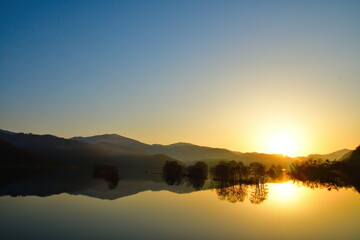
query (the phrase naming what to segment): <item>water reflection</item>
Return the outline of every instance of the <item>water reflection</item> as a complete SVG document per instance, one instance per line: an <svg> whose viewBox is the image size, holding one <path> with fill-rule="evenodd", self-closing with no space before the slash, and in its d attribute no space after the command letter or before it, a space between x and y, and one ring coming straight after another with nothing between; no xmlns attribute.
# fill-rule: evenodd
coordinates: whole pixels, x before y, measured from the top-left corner
<svg viewBox="0 0 360 240"><path fill-rule="evenodd" d="M162 169L125 169L118 166L106 165L94 165L90 167L70 167L66 168L44 167L0 167L0 196L13 196L18 198L0 197L2 209L2 228L0 232L0 239L23 239L29 236L35 239L103 239L105 235L120 239L143 239L145 235L153 239L235 239L240 237L247 239L355 239L360 234L357 225L359 213L359 196L351 191L332 191L333 189L353 188L357 184L356 177L334 166L326 167L321 164L294 165L292 170L284 170L278 166L266 167L258 163L248 165L234 161L224 161L212 166L199 162L189 166L184 165L179 162L167 162ZM16 196L42 196L21 198ZM317 188L326 188L332 192L321 190ZM97 199L107 199L116 201L101 201ZM314 170L321 175L313 175ZM300 183L309 187L299 187ZM262 231L257 230L262 225Z"/></svg>
<svg viewBox="0 0 360 240"><path fill-rule="evenodd" d="M287 171L279 166L274 165L267 169L262 163L255 162L245 166L242 162L234 161L222 161L210 168L210 182L208 188L214 190L220 200L225 200L232 203L241 202L248 198L251 203L255 204L259 204L265 201L268 197L269 190L268 183L280 182L285 182L291 180L295 183L301 183L302 185L313 189L318 188L325 188L328 190L337 190L341 188L353 188L359 192L359 184L360 180L357 173L358 167L350 166L343 162L335 162L325 161L310 160L300 163L296 163L292 165L291 171ZM168 184L172 185L176 182L177 186L185 183L189 186L193 186L194 190L200 190L205 184L207 167L205 163L199 162L191 166L186 167L175 161L170 161L165 163L163 170L163 178ZM289 185L284 184L282 193L289 189ZM198 169L194 174L189 174L189 169ZM287 191L287 194L281 194L287 198L292 191ZM197 185L191 184L195 182L202 183Z"/></svg>
<svg viewBox="0 0 360 240"><path fill-rule="evenodd" d="M187 185L192 187L193 189L197 191L202 189L208 177L208 166L204 162L200 161L190 166L185 167L182 163L175 161L167 161L164 166L162 171L163 180L169 185L182 185L185 181Z"/></svg>
<svg viewBox="0 0 360 240"><path fill-rule="evenodd" d="M290 176L294 181L299 182L306 186L314 189L317 188L325 188L329 190L337 190L341 188L354 188L358 192L360 192L360 177L359 173L360 167L360 156L355 155L360 153L360 148L358 148L352 156L346 161L333 161L331 162L327 160L312 160L312 159L302 162L296 162L291 165L291 170L289 173Z"/></svg>
<svg viewBox="0 0 360 240"><path fill-rule="evenodd" d="M282 206L290 204L299 203L299 202L306 194L303 190L302 185L294 182L295 181L290 180L289 181L281 183L269 183L269 198L273 199L276 202L281 204Z"/></svg>
<svg viewBox="0 0 360 240"><path fill-rule="evenodd" d="M205 163L200 161L195 164L191 166L188 166L185 170L185 177L187 181L189 186L190 186L197 191L202 189L203 188L208 177L208 167Z"/></svg>
<svg viewBox="0 0 360 240"><path fill-rule="evenodd" d="M262 164L258 163L251 163L248 167L241 162L231 161L222 161L210 169L211 179L211 188L213 188L217 194L220 200L226 200L233 203L238 202L243 202L250 193L250 202L256 204L262 203L267 197L268 193L268 189L265 182L266 170Z"/></svg>
<svg viewBox="0 0 360 240"><path fill-rule="evenodd" d="M279 199L287 200L295 192L294 183L299 184L313 189L322 188L329 190L337 190L341 188L352 188L359 192L359 177L354 169L338 163L311 161L293 165L290 171L283 169L279 166L266 167L259 163L252 163L248 165L235 161L222 161L209 168L207 164L201 161L189 166L185 166L181 162L173 161L166 162L162 170L148 169L122 169L116 166L106 165L94 165L90 167L70 167L66 168L44 167L0 167L0 196L28 196L32 195L39 196L49 196L54 194L65 193L76 195L83 195L103 199L116 199L149 190L155 191L164 190L176 193L189 193L195 191L211 189L217 195L219 199L233 203L244 202L247 198L251 204L260 204L267 200L271 190ZM282 183L272 187L268 187L273 183Z"/></svg>
<svg viewBox="0 0 360 240"><path fill-rule="evenodd" d="M248 193L248 185L242 184L238 184L240 185L234 185L226 187L220 186L222 187L216 188L215 189L215 190L220 200L226 200L233 203L239 202L243 202L245 199Z"/></svg>
<svg viewBox="0 0 360 240"><path fill-rule="evenodd" d="M97 165L95 164L93 168L93 178L98 179L102 179L106 181L109 189L115 189L120 179L118 172L118 170L116 166L103 166Z"/></svg>

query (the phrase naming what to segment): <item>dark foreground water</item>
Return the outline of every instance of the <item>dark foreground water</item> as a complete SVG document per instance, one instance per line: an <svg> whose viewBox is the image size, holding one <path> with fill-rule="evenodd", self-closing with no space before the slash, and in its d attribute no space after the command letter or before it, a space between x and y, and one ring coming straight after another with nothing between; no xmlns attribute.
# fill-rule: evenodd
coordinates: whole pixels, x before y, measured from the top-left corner
<svg viewBox="0 0 360 240"><path fill-rule="evenodd" d="M115 185L112 181L90 177L86 179L87 173L79 174L79 170L75 171L17 180L3 185L0 189L0 239L360 239L360 194L351 188L328 191L325 187L313 189L291 181L247 186L236 185L223 188L213 189L208 181L199 192L184 184L176 186L167 185L158 173L138 171L126 171Z"/></svg>

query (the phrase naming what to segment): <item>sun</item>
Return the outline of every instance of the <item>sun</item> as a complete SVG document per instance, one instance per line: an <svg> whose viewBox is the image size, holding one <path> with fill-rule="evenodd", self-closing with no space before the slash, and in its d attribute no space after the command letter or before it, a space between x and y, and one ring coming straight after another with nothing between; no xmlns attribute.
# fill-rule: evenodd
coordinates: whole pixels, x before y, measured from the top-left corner
<svg viewBox="0 0 360 240"><path fill-rule="evenodd" d="M264 123L261 127L256 129L254 136L256 137L256 142L254 142L254 146L260 151L264 153L273 154L280 154L285 156L294 157L304 156L308 151L311 145L311 139L308 133L308 129L304 125L282 121L273 122L269 121L268 123Z"/></svg>
<svg viewBox="0 0 360 240"><path fill-rule="evenodd" d="M298 151L297 146L298 148L298 145L295 138L289 134L287 133L276 133L268 139L268 146L269 152L273 153L274 154L281 154L289 156L294 156L296 155Z"/></svg>

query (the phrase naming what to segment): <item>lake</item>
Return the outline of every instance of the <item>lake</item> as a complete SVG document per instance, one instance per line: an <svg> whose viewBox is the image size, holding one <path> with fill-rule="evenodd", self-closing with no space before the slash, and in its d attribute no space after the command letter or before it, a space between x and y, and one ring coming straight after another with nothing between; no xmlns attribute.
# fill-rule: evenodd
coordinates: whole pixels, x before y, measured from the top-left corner
<svg viewBox="0 0 360 240"><path fill-rule="evenodd" d="M169 185L163 181L161 174L155 172L132 170L124 170L117 184L111 185L108 179L95 178L88 169L71 169L15 181L0 187L0 239L203 239L360 239L360 194L352 188L344 188L327 190L326 186L313 185L314 188L290 180L274 183L228 186L215 189L208 179L201 190L197 191L187 183Z"/></svg>

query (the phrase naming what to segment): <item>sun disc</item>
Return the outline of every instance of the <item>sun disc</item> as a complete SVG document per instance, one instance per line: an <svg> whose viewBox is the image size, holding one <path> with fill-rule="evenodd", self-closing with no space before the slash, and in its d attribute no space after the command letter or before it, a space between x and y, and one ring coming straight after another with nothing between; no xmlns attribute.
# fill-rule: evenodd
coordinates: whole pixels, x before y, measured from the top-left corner
<svg viewBox="0 0 360 240"><path fill-rule="evenodd" d="M282 133L283 134L275 134L277 135L271 137L269 141L269 149L271 153L277 154L281 154L289 156L294 156L295 153L296 155L297 148L296 150L296 145L297 145L294 139L290 135Z"/></svg>

